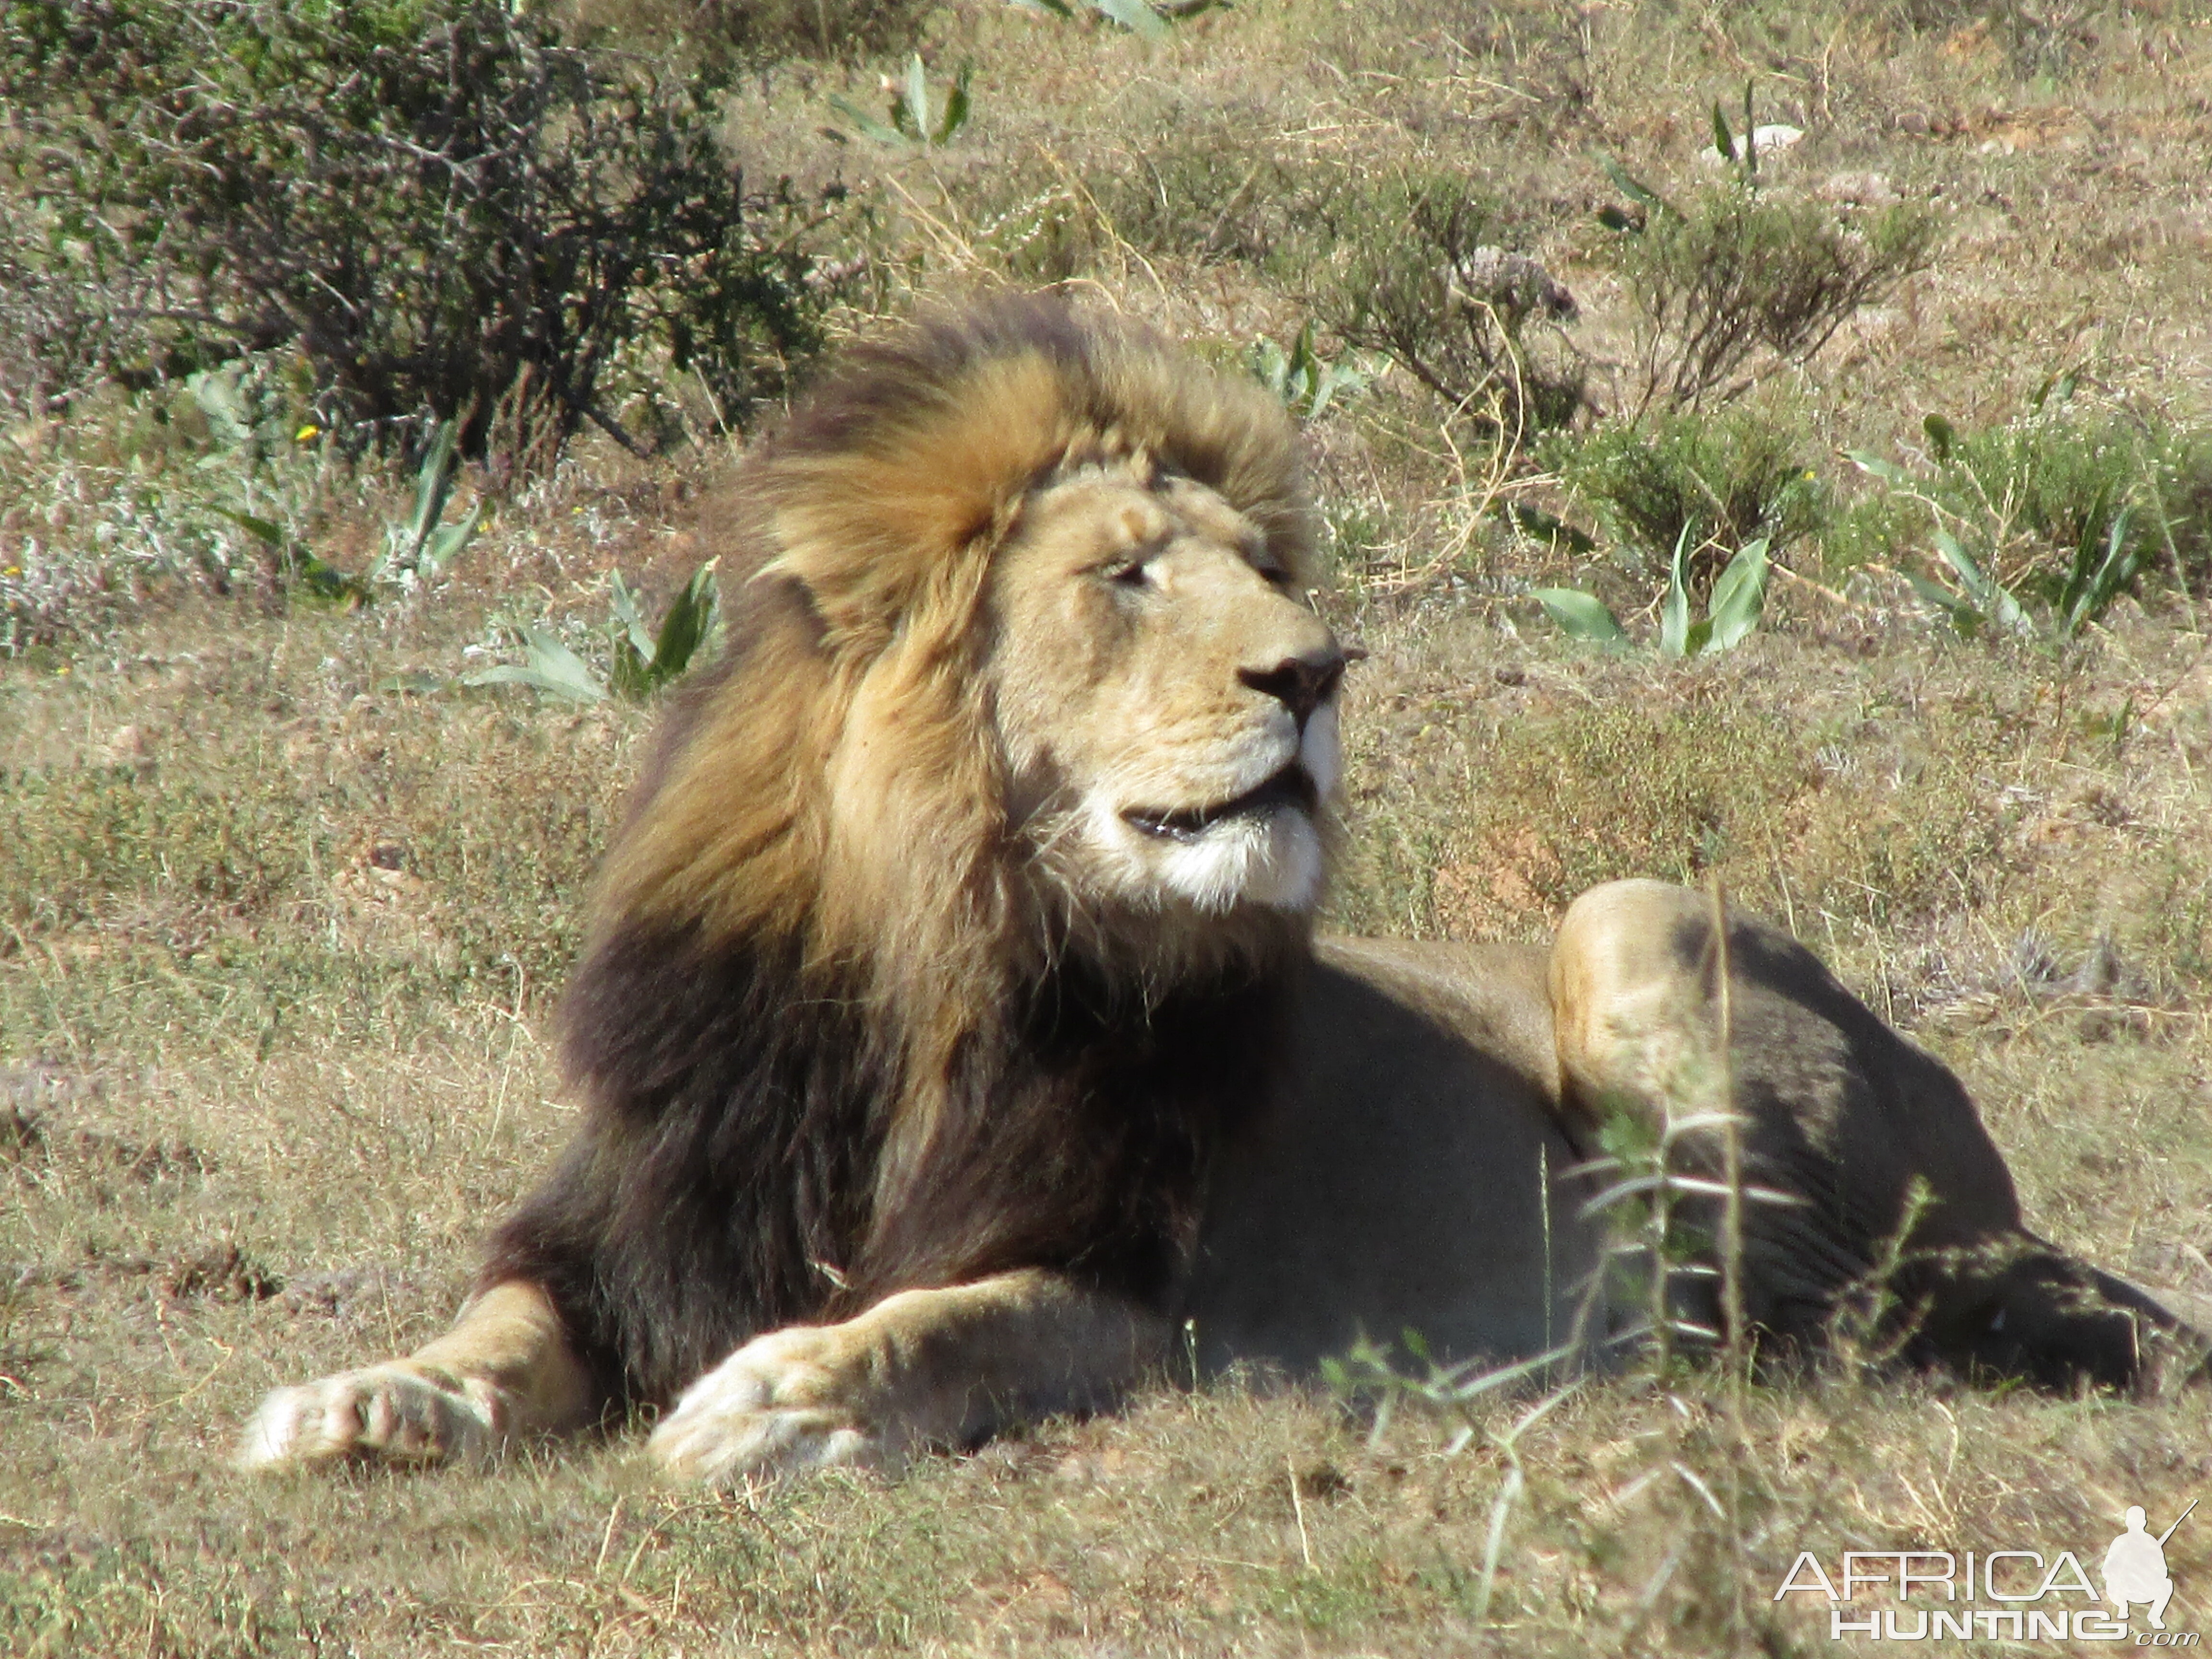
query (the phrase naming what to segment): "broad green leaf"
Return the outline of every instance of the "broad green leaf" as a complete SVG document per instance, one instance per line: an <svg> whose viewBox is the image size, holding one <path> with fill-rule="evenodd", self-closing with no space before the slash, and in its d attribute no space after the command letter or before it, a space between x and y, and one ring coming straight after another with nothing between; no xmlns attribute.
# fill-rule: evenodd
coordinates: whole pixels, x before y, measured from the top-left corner
<svg viewBox="0 0 2212 1659"><path fill-rule="evenodd" d="M1912 482L1910 475L1894 463L1863 449L1847 449L1844 452L1846 458L1863 471L1885 483L1896 486L1909 487Z"/></svg>
<svg viewBox="0 0 2212 1659"><path fill-rule="evenodd" d="M439 422L417 472L415 510L406 531L409 555L416 556L441 518L452 486L458 437L458 422L449 420Z"/></svg>
<svg viewBox="0 0 2212 1659"><path fill-rule="evenodd" d="M963 64L954 84L949 93L942 120L931 141L940 146L949 142L965 125L970 114L972 65Z"/></svg>
<svg viewBox="0 0 2212 1659"><path fill-rule="evenodd" d="M511 683L580 702L595 703L605 700L607 691L586 665L549 631L537 627L525 628L526 652L524 663L498 665L461 677L461 684L474 686Z"/></svg>
<svg viewBox="0 0 2212 1659"><path fill-rule="evenodd" d="M621 632L618 637L625 636L641 662L649 659L654 650L653 636L645 623L635 594L617 570L611 578L611 609Z"/></svg>
<svg viewBox="0 0 2212 1659"><path fill-rule="evenodd" d="M667 683L685 672L712 630L718 610L718 592L714 581L715 560L702 564L672 604L661 626L648 666L654 684Z"/></svg>
<svg viewBox="0 0 2212 1659"><path fill-rule="evenodd" d="M1564 631L1571 637L1612 648L1627 645L1629 638L1607 608L1592 594L1571 588L1543 588L1532 590L1532 594Z"/></svg>
<svg viewBox="0 0 2212 1659"><path fill-rule="evenodd" d="M217 514L237 525L264 543L281 550L289 539L282 528L269 520L233 509L218 507L213 509Z"/></svg>
<svg viewBox="0 0 2212 1659"><path fill-rule="evenodd" d="M1660 645L1666 654L1679 658L1691 654L1688 599L1684 567L1685 557L1690 526L1686 523L1678 536L1672 556L1667 592L1662 606Z"/></svg>
<svg viewBox="0 0 2212 1659"><path fill-rule="evenodd" d="M909 130L911 137L926 140L930 126L928 94L923 62L918 52L911 55L905 77L903 91L898 100L898 106L902 108L904 118L897 122L902 130Z"/></svg>
<svg viewBox="0 0 2212 1659"><path fill-rule="evenodd" d="M1710 607L1710 648L1717 652L1731 648L1756 629L1761 614L1769 568L1767 538L1760 538L1741 547L1715 583Z"/></svg>
<svg viewBox="0 0 2212 1659"><path fill-rule="evenodd" d="M1601 155L1599 159L1601 166L1613 184L1637 202L1648 209L1670 212L1667 204L1655 191L1629 173L1610 157Z"/></svg>
<svg viewBox="0 0 2212 1659"><path fill-rule="evenodd" d="M488 508L488 503L481 498L472 507L467 517L459 524L438 529L429 537L417 560L417 573L425 581L433 580L465 550L476 534Z"/></svg>
<svg viewBox="0 0 2212 1659"><path fill-rule="evenodd" d="M1971 637L1983 620L1972 606L1961 601L1923 578L1907 573L1906 580L1919 599L1948 617L1957 633Z"/></svg>
<svg viewBox="0 0 2212 1659"><path fill-rule="evenodd" d="M1090 0L1095 9L1123 27L1146 39L1156 40L1164 39L1168 32L1167 21L1144 0Z"/></svg>
<svg viewBox="0 0 2212 1659"><path fill-rule="evenodd" d="M2129 549L2126 540L2134 510L2130 506L2115 516L2109 528L2103 559L2069 604L2062 619L2064 631L2069 637L2100 615L2135 578L2142 559L2141 550Z"/></svg>
<svg viewBox="0 0 2212 1659"><path fill-rule="evenodd" d="M2010 593L1985 574L1953 535L1939 528L1933 534L1939 554L1958 577L1969 603L1984 617L2012 631L2024 631L2028 626L2027 616Z"/></svg>
<svg viewBox="0 0 2212 1659"><path fill-rule="evenodd" d="M827 101L861 135L876 142L895 147L909 147L913 142L907 136L865 112L841 95L832 94Z"/></svg>
<svg viewBox="0 0 2212 1659"><path fill-rule="evenodd" d="M1712 106L1712 131L1715 149L1723 160L1732 162L1739 160L1729 128L1719 100L1716 99Z"/></svg>

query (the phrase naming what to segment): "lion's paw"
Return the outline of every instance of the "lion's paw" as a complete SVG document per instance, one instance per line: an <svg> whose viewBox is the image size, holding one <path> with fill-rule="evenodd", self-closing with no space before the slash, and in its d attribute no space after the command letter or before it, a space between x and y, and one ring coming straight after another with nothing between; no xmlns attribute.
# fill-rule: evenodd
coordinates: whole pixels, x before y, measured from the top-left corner
<svg viewBox="0 0 2212 1659"><path fill-rule="evenodd" d="M430 1463L479 1457L496 1449L503 1438L501 1401L492 1385L475 1378L447 1382L396 1363L351 1371L270 1393L246 1426L236 1458L240 1467L253 1470L290 1464L321 1465L348 1458L371 1457L401 1462Z"/></svg>
<svg viewBox="0 0 2212 1659"><path fill-rule="evenodd" d="M881 1469L896 1460L896 1448L859 1407L849 1346L837 1328L793 1327L755 1338L692 1385L653 1431L647 1449L669 1474L680 1480L714 1485L731 1485L747 1478L838 1465Z"/></svg>

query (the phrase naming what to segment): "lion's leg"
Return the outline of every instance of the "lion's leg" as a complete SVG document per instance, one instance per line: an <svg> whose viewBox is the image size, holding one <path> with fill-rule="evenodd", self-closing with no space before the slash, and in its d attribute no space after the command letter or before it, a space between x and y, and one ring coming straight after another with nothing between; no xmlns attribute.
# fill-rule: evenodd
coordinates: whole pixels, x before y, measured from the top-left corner
<svg viewBox="0 0 2212 1659"><path fill-rule="evenodd" d="M513 1279L487 1290L466 1304L453 1329L407 1358L272 1391L247 1425L237 1456L249 1468L289 1464L320 1464L357 1455L417 1462L441 1462L492 1454L516 1437L574 1430L589 1422L594 1404L591 1381L570 1347L550 1297L536 1284Z"/></svg>
<svg viewBox="0 0 2212 1659"><path fill-rule="evenodd" d="M1717 1054L1718 988L1710 905L1703 896L1664 883L1626 880L1593 890L1571 906L1554 947L1551 985L1567 1109L1586 1132L1608 1112L1642 1115L1648 1128L1720 1105L1724 1085L1741 1119L1745 1177L1793 1200L1745 1206L1744 1294L1747 1315L1784 1339L1819 1340L1853 1297L1864 1298L1880 1277L1915 1321L1907 1352L2066 1387L2081 1377L2114 1385L2135 1381L2144 1361L2144 1338L2172 1320L2142 1293L2054 1249L2026 1231L2010 1175L1960 1083L1944 1066L1885 1025L1788 935L1736 912L1729 920L1730 1045L1725 1071ZM1690 1135L1679 1151L1704 1174L1720 1164L1717 1136Z"/></svg>
<svg viewBox="0 0 2212 1659"><path fill-rule="evenodd" d="M752 1340L690 1388L653 1434L648 1449L676 1477L722 1485L750 1476L830 1463L897 1468L922 1445L969 1446L1015 1420L1064 1411L1096 1410L1112 1404L1164 1350L1165 1322L1119 1298L1084 1289L1052 1273L1013 1271L962 1286L897 1292L841 1324L787 1327Z"/></svg>

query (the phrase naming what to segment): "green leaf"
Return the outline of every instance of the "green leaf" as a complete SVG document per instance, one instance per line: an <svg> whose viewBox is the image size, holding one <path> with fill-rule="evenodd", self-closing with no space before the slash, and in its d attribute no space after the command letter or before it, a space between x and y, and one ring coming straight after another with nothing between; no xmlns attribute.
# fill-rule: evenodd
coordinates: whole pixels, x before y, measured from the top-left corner
<svg viewBox="0 0 2212 1659"><path fill-rule="evenodd" d="M1579 555L1594 551L1597 544L1590 535L1544 509L1519 502L1507 502L1502 509L1508 518L1525 536L1561 545Z"/></svg>
<svg viewBox="0 0 2212 1659"><path fill-rule="evenodd" d="M1982 619L1974 608L1921 577L1907 573L1905 580L1920 599L1948 617L1957 633L1969 637L1975 632Z"/></svg>
<svg viewBox="0 0 2212 1659"><path fill-rule="evenodd" d="M611 609L619 629L618 640L625 636L641 661L650 658L654 649L653 637L645 623L635 593L628 586L618 570L612 574L611 580Z"/></svg>
<svg viewBox="0 0 2212 1659"><path fill-rule="evenodd" d="M436 424L430 445L418 469L415 509L406 532L409 556L416 556L442 514L456 470L455 455L458 441L458 422L447 419Z"/></svg>
<svg viewBox="0 0 2212 1659"><path fill-rule="evenodd" d="M1626 647L1629 638L1608 609L1592 594L1571 588L1543 588L1533 590L1531 594L1569 636L1609 648Z"/></svg>
<svg viewBox="0 0 2212 1659"><path fill-rule="evenodd" d="M1671 211L1667 203L1652 190L1629 173L1610 157L1601 155L1599 159L1601 167L1613 184L1636 202L1650 210L1660 211Z"/></svg>
<svg viewBox="0 0 2212 1659"><path fill-rule="evenodd" d="M943 118L932 139L933 143L940 146L947 143L965 125L971 110L970 88L972 75L972 64L963 64L948 96Z"/></svg>
<svg viewBox="0 0 2212 1659"><path fill-rule="evenodd" d="M895 100L894 112L899 126L914 138L926 139L929 127L929 99L923 62L919 52L911 55L905 77L903 91Z"/></svg>
<svg viewBox="0 0 2212 1659"><path fill-rule="evenodd" d="M827 101L861 135L875 142L894 147L911 147L913 141L903 133L886 125L841 95L831 94Z"/></svg>
<svg viewBox="0 0 2212 1659"><path fill-rule="evenodd" d="M714 578L716 561L711 559L699 568L670 606L653 647L648 668L654 685L665 684L686 672L701 647L707 641L718 615L718 592Z"/></svg>
<svg viewBox="0 0 2212 1659"><path fill-rule="evenodd" d="M1684 566L1690 526L1686 523L1678 536L1672 556L1667 592L1662 606L1660 646L1668 656L1681 658L1693 653L1690 641L1689 607Z"/></svg>
<svg viewBox="0 0 2212 1659"><path fill-rule="evenodd" d="M1941 414L1930 412L1923 418L1923 430L1929 441L1931 453L1938 463L1948 463L1956 443L1955 431L1950 422Z"/></svg>
<svg viewBox="0 0 2212 1659"><path fill-rule="evenodd" d="M488 508L488 503L481 498L472 507L467 517L459 524L438 529L429 537L416 560L416 573L424 582L435 579L468 545L476 534Z"/></svg>
<svg viewBox="0 0 2212 1659"><path fill-rule="evenodd" d="M1166 21L1144 0L1090 0L1095 9L1121 27L1147 40L1157 40L1165 38L1169 29Z"/></svg>
<svg viewBox="0 0 2212 1659"><path fill-rule="evenodd" d="M1769 569L1769 541L1761 537L1741 547L1715 583L1710 607L1710 648L1715 652L1730 649L1755 629L1760 618Z"/></svg>
<svg viewBox="0 0 2212 1659"><path fill-rule="evenodd" d="M1723 160L1732 162L1739 160L1729 128L1719 100L1715 99L1712 107L1712 131L1715 149Z"/></svg>
<svg viewBox="0 0 2212 1659"><path fill-rule="evenodd" d="M285 547L289 538L282 528L269 520L230 508L217 507L212 509L220 516L237 525L264 543L280 550Z"/></svg>
<svg viewBox="0 0 2212 1659"><path fill-rule="evenodd" d="M1910 487L1913 481L1905 470L1885 459L1862 449L1846 449L1844 453L1846 458L1863 471L1885 483L1894 486Z"/></svg>
<svg viewBox="0 0 2212 1659"><path fill-rule="evenodd" d="M2079 366L2053 374L2045 380L2029 398L2031 407L2040 411L2047 401L2054 399L2061 404L2070 400L2075 390L2080 373Z"/></svg>
<svg viewBox="0 0 2212 1659"><path fill-rule="evenodd" d="M2143 560L2141 550L2128 548L2127 537L2135 508L2129 507L2115 516L2109 527L2102 561L2086 581L2081 582L2063 615L2063 629L2069 638L2103 613L2135 578Z"/></svg>
<svg viewBox="0 0 2212 1659"><path fill-rule="evenodd" d="M1982 617L2017 633L2028 628L2027 615L2011 594L1984 574L1953 535L1939 527L1933 534L1938 553L1958 577L1968 601Z"/></svg>
<svg viewBox="0 0 2212 1659"><path fill-rule="evenodd" d="M590 704L605 701L607 691L588 666L548 630L534 626L524 629L526 648L524 663L498 665L460 677L460 684L475 686L505 684L521 684L540 692Z"/></svg>

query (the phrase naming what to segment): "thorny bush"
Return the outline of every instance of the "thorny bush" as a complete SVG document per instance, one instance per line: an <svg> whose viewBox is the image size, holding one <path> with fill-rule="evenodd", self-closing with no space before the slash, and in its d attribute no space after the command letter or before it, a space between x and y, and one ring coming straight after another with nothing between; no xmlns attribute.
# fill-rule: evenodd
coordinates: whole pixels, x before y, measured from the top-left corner
<svg viewBox="0 0 2212 1659"><path fill-rule="evenodd" d="M705 383L720 418L736 420L816 343L805 210L786 191L750 193L715 137L704 87L671 87L639 59L564 45L553 23L482 0L336 0L296 8L260 0L18 0L0 12L0 326L22 346L0 370L0 401L48 414L106 378L143 386L252 351L289 345L311 361L327 422L362 422L364 439L421 441L421 415L462 421L462 449L511 471L542 468L587 418L630 442L600 400L623 353L657 348L666 367Z"/></svg>

